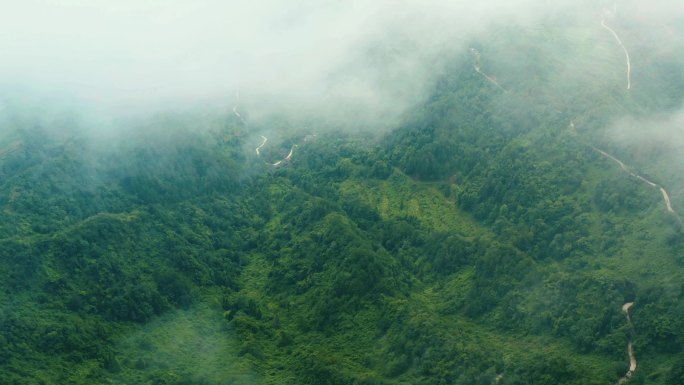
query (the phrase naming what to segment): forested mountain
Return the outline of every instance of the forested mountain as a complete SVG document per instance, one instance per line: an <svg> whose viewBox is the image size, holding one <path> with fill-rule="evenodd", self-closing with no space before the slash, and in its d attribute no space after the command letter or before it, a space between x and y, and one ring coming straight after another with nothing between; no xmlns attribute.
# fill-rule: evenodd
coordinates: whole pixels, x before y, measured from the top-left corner
<svg viewBox="0 0 684 385"><path fill-rule="evenodd" d="M667 154L612 140L607 127L620 118L646 119L675 112L684 100L682 51L649 53L644 41L634 34L634 85L625 90L622 53L598 21L589 30L606 38L588 38L586 29L550 23L533 30L513 25L499 27L476 39L437 75L429 97L406 112L397 126L380 134L332 129L310 118L306 129L286 128L267 138L273 127L302 127L275 116L252 124L246 111L165 113L143 121L126 121L128 133L95 140L88 122L68 113L54 115L41 105L23 106L4 101L0 133L0 384L517 384L615 384L630 370L629 384L684 384L684 235L680 215L684 210L684 189L678 166L667 162ZM639 362L631 372L627 344ZM633 302L628 321L622 305Z"/></svg>

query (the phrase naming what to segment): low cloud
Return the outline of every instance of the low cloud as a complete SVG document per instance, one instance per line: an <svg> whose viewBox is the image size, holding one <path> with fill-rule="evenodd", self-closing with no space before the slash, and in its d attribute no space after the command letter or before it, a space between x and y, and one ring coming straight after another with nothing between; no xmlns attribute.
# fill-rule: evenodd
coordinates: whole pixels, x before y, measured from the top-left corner
<svg viewBox="0 0 684 385"><path fill-rule="evenodd" d="M439 58L448 57L448 53L463 49L468 36L486 29L490 22L505 20L529 21L563 7L540 7L544 2L532 0L514 2L496 1L446 3L434 0L374 1L303 0L246 2L209 0L125 0L114 2L102 0L26 0L4 6L0 16L3 32L0 36L4 59L0 61L0 83L5 91L18 87L50 95L66 95L84 103L123 110L174 107L190 104L221 105L234 103L237 91L241 90L242 100L257 110L259 105L293 104L314 110L324 100L328 113L341 108L356 110L363 115L394 113L422 97L424 88L439 69Z"/></svg>
<svg viewBox="0 0 684 385"><path fill-rule="evenodd" d="M301 113L313 114L331 121L350 120L361 126L388 124L408 107L422 101L442 68L456 60L470 60L465 52L473 38L487 33L493 24L535 26L545 23L570 23L574 20L600 19L601 14L616 13L622 21L631 19L638 29L646 26L653 41L666 39L669 47L681 43L677 30L682 13L667 1L645 4L634 1L612 2L519 0L513 2L500 0L447 2L435 0L348 0L267 0L256 2L208 0L123 0L115 2L103 0L27 0L4 6L0 18L4 30L0 35L3 58L0 62L0 91L7 95L22 89L117 113L140 112L203 106L232 109L240 93L241 109L257 120L274 112L297 115Z"/></svg>

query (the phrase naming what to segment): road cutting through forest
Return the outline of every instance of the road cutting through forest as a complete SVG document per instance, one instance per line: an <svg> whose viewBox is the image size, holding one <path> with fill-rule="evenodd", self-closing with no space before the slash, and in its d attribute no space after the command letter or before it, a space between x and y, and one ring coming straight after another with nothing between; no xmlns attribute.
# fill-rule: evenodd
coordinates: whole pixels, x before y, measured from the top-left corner
<svg viewBox="0 0 684 385"><path fill-rule="evenodd" d="M478 73L491 83L504 92L507 93L508 91L504 88L493 78L489 76L480 70L480 54L478 50L474 48L470 48L470 52L473 57L474 57L475 61L473 65L473 67L477 73Z"/></svg>
<svg viewBox="0 0 684 385"><path fill-rule="evenodd" d="M664 188L660 187L660 190L663 196L663 198L666 204L666 206L669 212L676 214L674 210L672 208L670 199L667 192Z"/></svg>
<svg viewBox="0 0 684 385"><path fill-rule="evenodd" d="M283 159L271 164L270 165L277 168L285 165L291 161L293 155L294 149L298 147L298 144L293 144L289 152ZM265 145L268 140L268 138L262 135L261 134L262 141L255 149L256 154L260 156L261 155L260 151L263 146Z"/></svg>
<svg viewBox="0 0 684 385"><path fill-rule="evenodd" d="M255 149L257 155L260 155L260 150L266 143L268 139L265 136L261 135L262 141L260 145Z"/></svg>
<svg viewBox="0 0 684 385"><path fill-rule="evenodd" d="M669 195L665 188L650 180L632 171L621 161L612 155L594 146L591 147L602 155L612 160L618 164L621 168L624 171L630 175L642 181L650 186L659 188L661 193L668 212L674 215L681 225L682 221L677 212L673 209Z"/></svg>
<svg viewBox="0 0 684 385"><path fill-rule="evenodd" d="M275 167L277 167L276 168L284 166L287 164L291 161L294 149L298 147L298 146L299 145L295 144L291 147L291 149L287 156L281 160L276 162L271 165Z"/></svg>
<svg viewBox="0 0 684 385"><path fill-rule="evenodd" d="M625 164L620 160L604 151L592 146L595 150L604 156L616 162L626 172L630 175L635 177L653 187L658 187L663 197L667 210L675 216L681 224L682 222L679 216L672 207L668 193L663 187L629 170ZM618 380L617 385L620 385L626 382L637 368L637 361L634 354L632 336L634 331L631 331L627 346L627 350L630 364L629 369L625 375ZM631 329L631 319L629 313L630 308L633 306L633 302L628 302L623 305L622 310L626 315L628 324Z"/></svg>
<svg viewBox="0 0 684 385"><path fill-rule="evenodd" d="M288 160L292 160L291 159L294 149L298 147L298 145L296 144L294 144L291 149L287 156L286 155L285 160L290 161Z"/></svg>
<svg viewBox="0 0 684 385"><path fill-rule="evenodd" d="M630 336L628 342L627 348L630 364L629 369L623 377L618 380L617 385L621 385L629 379L637 368L637 361L633 351L632 335L634 331L630 331ZM629 313L630 308L633 306L634 302L627 302L622 306L622 310L626 315L627 323L631 330L632 330L631 319Z"/></svg>
<svg viewBox="0 0 684 385"><path fill-rule="evenodd" d="M484 77L490 82L500 89L504 92L509 92L504 88L493 78L489 76L480 70L479 66L475 65L474 64L474 68L476 72L477 72Z"/></svg>
<svg viewBox="0 0 684 385"><path fill-rule="evenodd" d="M602 27L609 31L614 37L622 49L624 53L626 58L627 74L627 90L631 89L631 66L630 57L628 52L617 33L605 23L605 17L601 21Z"/></svg>
<svg viewBox="0 0 684 385"><path fill-rule="evenodd" d="M658 187L662 194L668 211L676 216L681 224L681 220L677 214L672 208L669 197L666 190L661 186L634 172L623 162L614 156L592 145L593 149L602 155L618 164L623 171L647 184L652 187ZM623 304L622 309L626 316L627 323L630 328L630 334L627 346L627 350L629 361L629 368L625 375L619 379L616 385L620 385L626 382L633 374L637 367L637 362L633 347L633 330L629 311L634 304L633 302L628 302Z"/></svg>
<svg viewBox="0 0 684 385"><path fill-rule="evenodd" d="M269 165L278 168L284 166L290 162L292 158L294 150L299 145L294 144L291 148L288 154L283 159ZM246 126L247 122L243 119L237 110L239 103L240 99L239 90L236 93L236 102L233 108L233 112L236 117ZM262 141L255 149L256 154L260 156L261 154L260 150L268 142L268 138L263 135L260 135ZM307 135L303 141L308 142L311 140L315 140L316 136L315 134L311 135Z"/></svg>

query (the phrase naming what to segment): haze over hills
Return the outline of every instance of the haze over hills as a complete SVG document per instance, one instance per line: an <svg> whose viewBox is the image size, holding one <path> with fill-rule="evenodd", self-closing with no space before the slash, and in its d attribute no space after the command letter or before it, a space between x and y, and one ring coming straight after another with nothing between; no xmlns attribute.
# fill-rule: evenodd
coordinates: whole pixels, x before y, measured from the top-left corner
<svg viewBox="0 0 684 385"><path fill-rule="evenodd" d="M35 27L7 49L9 60L2 63L0 124L0 383L15 384L617 384L684 384L684 268L684 190L681 125L684 84L681 8L666 2L645 5L637 2L540 5L537 1L442 4L438 2L265 3L252 6L206 2L87 3L75 0L48 3L40 13L32 1L4 13L10 28L18 37L25 19ZM72 23L51 24L50 10Z"/></svg>

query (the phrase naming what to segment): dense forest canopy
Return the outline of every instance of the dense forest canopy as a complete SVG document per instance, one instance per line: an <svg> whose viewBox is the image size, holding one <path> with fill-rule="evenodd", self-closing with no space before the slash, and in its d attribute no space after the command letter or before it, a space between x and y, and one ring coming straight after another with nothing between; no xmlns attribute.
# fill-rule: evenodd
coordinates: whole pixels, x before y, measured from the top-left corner
<svg viewBox="0 0 684 385"><path fill-rule="evenodd" d="M684 50L674 24L653 24L667 7L642 8L631 2L549 14L541 19L532 15L478 25L451 47L417 43L411 34L425 33L427 17L360 44L352 60L326 75L329 82L317 89L320 104L309 104L310 94L275 103L258 85L213 102L174 103L153 112L102 113L73 101L28 97L16 87L3 88L0 112L0 384L388 384L577 385L617 383L671 385L684 384L684 248L681 107L684 100ZM272 93L278 96L290 82L283 82Z"/></svg>

